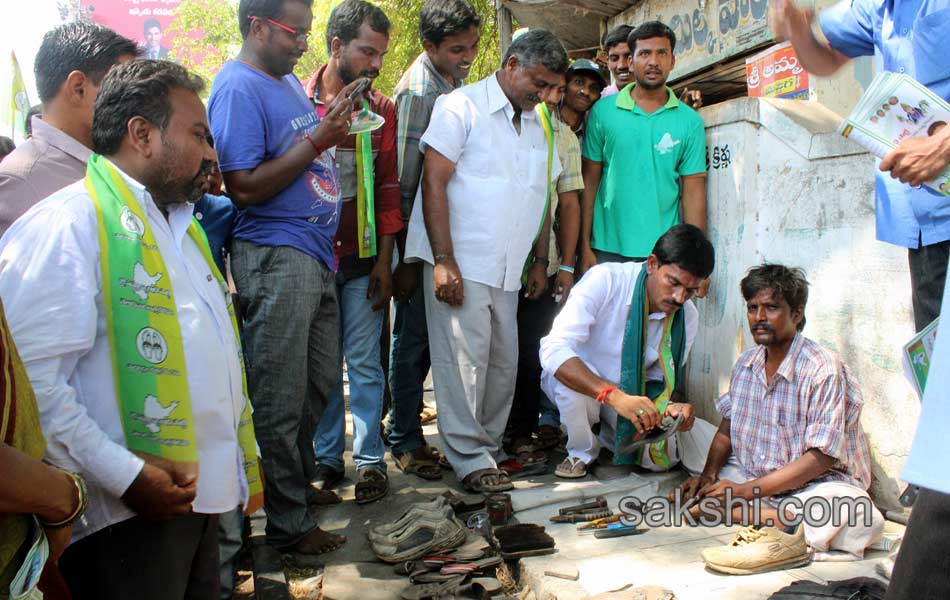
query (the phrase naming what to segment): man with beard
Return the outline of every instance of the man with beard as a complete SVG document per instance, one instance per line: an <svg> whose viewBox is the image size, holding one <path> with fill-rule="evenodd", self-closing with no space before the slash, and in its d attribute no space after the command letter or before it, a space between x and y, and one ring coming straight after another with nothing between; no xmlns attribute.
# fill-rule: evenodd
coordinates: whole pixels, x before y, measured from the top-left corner
<svg viewBox="0 0 950 600"><path fill-rule="evenodd" d="M579 143L583 145L584 133L588 111L599 97L601 92L607 84L606 78L596 63L588 59L578 59L573 62L566 73L566 85L563 96L558 108L558 115L561 121L569 127L577 137Z"/></svg>
<svg viewBox="0 0 950 600"><path fill-rule="evenodd" d="M478 492L504 491L513 487L507 475L496 467L505 458L501 443L510 408L517 367L517 303L525 270L528 296L536 299L545 291L550 223L546 205L551 183L561 172L555 149L534 109L544 94L559 85L569 63L563 46L550 32L535 29L513 40L496 74L437 99L428 129L419 143L425 154L422 185L413 210L407 242L407 258L425 261L423 276L426 310L438 410L439 429L445 452L456 473L468 489Z"/></svg>
<svg viewBox="0 0 950 600"><path fill-rule="evenodd" d="M883 517L866 494L871 481L871 464L868 443L859 423L863 401L859 386L849 368L833 353L802 335L809 287L802 270L775 264L764 264L751 269L740 284L750 329L757 346L742 354L734 367L728 392L718 400L717 409L723 418L710 446L703 473L686 481L680 489L684 497L711 498L702 505L703 510L731 509L733 522L748 526L738 532L733 543L705 550L702 555L708 569L731 574L750 574L780 568L791 568L815 560L853 560L862 558L865 548L876 541L885 526ZM810 508L803 524L795 523L803 508L822 500L826 511L817 523ZM749 511L750 503L758 504L758 521Z"/></svg>
<svg viewBox="0 0 950 600"><path fill-rule="evenodd" d="M420 11L419 32L424 50L401 77L394 92L397 109L397 145L402 216L407 229L421 179L423 155L420 151L420 139L428 126L435 102L442 95L461 87L478 52L481 19L468 0L427 0ZM423 437L420 413L423 409L423 385L431 366L421 276L421 264L405 262L405 228L397 239L400 261L393 275L395 310L389 378L393 404L387 427L394 461L400 469L426 479L441 479L440 455Z"/></svg>
<svg viewBox="0 0 950 600"><path fill-rule="evenodd" d="M200 78L167 61L133 61L115 68L104 80L94 110L91 156L84 179L59 191L18 220L0 243L0 292L36 398L47 443L46 460L83 476L89 486L90 504L59 564L75 600L216 598L218 594L218 516L240 505L251 512L262 505L262 486L236 324L226 284L215 264L203 233L192 217L193 204L206 191L213 162Z"/></svg>
<svg viewBox="0 0 950 600"><path fill-rule="evenodd" d="M396 157L396 120L394 103L374 88L356 100L356 110L362 107L386 119L381 129L348 136L337 145L335 158L341 185L340 223L334 244L337 267L336 282L340 313L342 353L345 357L349 379L349 405L353 420L353 458L357 468L356 501L361 504L381 499L389 489L384 460L385 451L379 425L382 416L385 376L380 359L380 338L392 293L392 265L395 236L402 228ZM328 20L326 34L329 62L318 69L305 87L320 116L324 118L330 102L340 95L345 86L363 78L374 80L378 77L389 43L390 21L378 7L363 0L346 0L333 9ZM344 472L345 424L342 371L337 367L335 387L316 432L314 444L318 464L315 485L327 490L341 480Z"/></svg>
<svg viewBox="0 0 950 600"><path fill-rule="evenodd" d="M236 220L231 249L231 269L241 303L248 365L248 381L266 476L267 535L269 543L301 560L339 547L346 538L322 531L307 506L319 503L319 493L309 484L316 476L313 455L313 433L339 374L339 313L335 286L333 241L337 228L340 186L330 149L346 137L352 115L350 95L357 83L345 87L320 119L292 69L305 51L312 22L311 0L242 0L239 5L239 24L244 43L236 59L225 64L216 77L207 108L228 195L241 210Z"/></svg>
<svg viewBox="0 0 950 600"><path fill-rule="evenodd" d="M706 229L705 132L703 122L695 111L677 99L672 90L664 85L674 66L675 33L663 23L653 21L642 25L630 33L627 41L632 53L634 80L617 94L597 103L591 111L585 133L583 172L585 188L582 198L582 221L579 259L581 272L600 262L644 261L658 237L672 226L684 222Z"/></svg>
<svg viewBox="0 0 950 600"><path fill-rule="evenodd" d="M714 268L714 249L702 231L686 223L672 228L659 238L646 262L598 265L579 281L540 347L543 392L555 401L568 435L566 459L555 470L558 477L583 478L603 447L615 453L615 464L634 464L655 471L667 470L681 461L690 472L698 472L703 462L694 450L699 447L693 437L711 435L711 424L694 421L692 405L674 401L683 382L683 369L698 328L698 311L690 300ZM691 432L688 439L680 439L682 434L631 452L620 452L643 434L661 425L664 418L683 416L679 432ZM592 432L593 425L599 424L599 435Z"/></svg>

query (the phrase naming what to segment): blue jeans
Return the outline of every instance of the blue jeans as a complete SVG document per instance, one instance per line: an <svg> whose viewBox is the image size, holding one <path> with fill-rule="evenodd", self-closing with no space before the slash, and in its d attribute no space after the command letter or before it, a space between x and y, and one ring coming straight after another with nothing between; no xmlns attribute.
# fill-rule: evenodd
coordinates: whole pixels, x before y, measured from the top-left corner
<svg viewBox="0 0 950 600"><path fill-rule="evenodd" d="M380 359L380 339L385 311L372 311L373 300L366 297L370 278L365 276L344 281L337 275L337 289L341 318L341 348L346 360L350 394L350 411L353 418L353 458L358 469L370 465L385 469L383 444L380 432L385 378ZM344 470L343 457L345 446L345 407L343 389L342 371L337 367L339 373L336 384L314 435L314 452L318 462L339 471Z"/></svg>
<svg viewBox="0 0 950 600"><path fill-rule="evenodd" d="M406 303L396 302L396 306L392 342L389 378L392 401L392 406L387 424L388 437L393 452L400 453L410 452L423 446L424 442L420 418L423 405L424 382L430 368L429 344L422 281Z"/></svg>
<svg viewBox="0 0 950 600"><path fill-rule="evenodd" d="M248 388L254 410L253 419L265 474L265 504L267 541L278 548L292 545L318 526L307 506L308 489L316 475L313 457L313 435L340 370L339 347L339 313L333 272L320 261L291 247L266 247L236 239L232 244L231 267L242 308Z"/></svg>

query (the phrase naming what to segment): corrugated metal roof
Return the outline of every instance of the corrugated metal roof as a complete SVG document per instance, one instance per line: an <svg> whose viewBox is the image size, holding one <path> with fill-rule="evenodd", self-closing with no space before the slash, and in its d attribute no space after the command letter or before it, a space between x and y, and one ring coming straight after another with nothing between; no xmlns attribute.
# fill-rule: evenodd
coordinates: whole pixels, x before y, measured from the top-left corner
<svg viewBox="0 0 950 600"><path fill-rule="evenodd" d="M641 0L501 0L503 5L510 10L520 26L548 29L557 35L569 51L596 47L600 45L601 25L602 20L613 17L637 3Z"/></svg>

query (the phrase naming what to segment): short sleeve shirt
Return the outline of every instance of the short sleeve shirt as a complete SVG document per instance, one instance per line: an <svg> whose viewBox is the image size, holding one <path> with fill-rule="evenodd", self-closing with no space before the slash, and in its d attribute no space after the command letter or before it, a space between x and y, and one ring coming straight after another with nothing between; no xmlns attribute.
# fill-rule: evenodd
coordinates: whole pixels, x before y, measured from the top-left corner
<svg viewBox="0 0 950 600"><path fill-rule="evenodd" d="M222 172L248 170L283 155L317 127L319 119L299 80L292 74L276 79L239 61L229 61L215 78L208 106L209 119ZM338 227L340 195L340 185L333 157L324 151L292 183L265 202L239 211L232 237L262 246L291 246L323 262L332 270L335 264L332 243Z"/></svg>
<svg viewBox="0 0 950 600"><path fill-rule="evenodd" d="M668 102L653 114L647 114L634 104L631 92L635 84L630 84L617 94L600 99L591 110L585 133L583 158L603 164L602 176L595 200L591 242L594 249L630 257L644 257L649 255L656 241L662 234L681 220L679 206L681 177L705 172L706 142L703 122L695 111L679 101L670 88Z"/></svg>
<svg viewBox="0 0 950 600"><path fill-rule="evenodd" d="M950 102L950 62L946 54L948 25L950 21L950 0L844 0L821 13L820 20L822 31L836 50L850 57L874 55L877 69L904 74L913 77L943 99ZM941 195L925 186L914 188L876 169L875 176L877 240L911 248L934 244L950 239L950 198Z"/></svg>

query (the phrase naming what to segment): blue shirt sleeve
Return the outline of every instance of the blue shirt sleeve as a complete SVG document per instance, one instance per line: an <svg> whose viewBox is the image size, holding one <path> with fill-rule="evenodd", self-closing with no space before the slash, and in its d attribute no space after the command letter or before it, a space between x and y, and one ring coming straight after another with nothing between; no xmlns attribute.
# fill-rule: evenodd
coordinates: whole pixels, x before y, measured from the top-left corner
<svg viewBox="0 0 950 600"><path fill-rule="evenodd" d="M850 58L873 55L875 50L874 41L874 32L876 16L872 0L842 0L833 6L822 12L819 18L821 28L832 47Z"/></svg>
<svg viewBox="0 0 950 600"><path fill-rule="evenodd" d="M213 96L209 104L209 120L221 171L225 173L239 170L252 169L266 160L266 118L261 105L256 97L234 86L226 86Z"/></svg>

